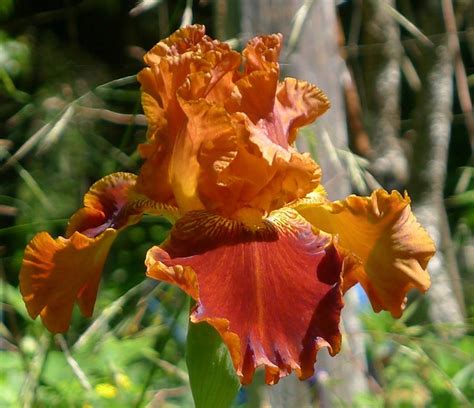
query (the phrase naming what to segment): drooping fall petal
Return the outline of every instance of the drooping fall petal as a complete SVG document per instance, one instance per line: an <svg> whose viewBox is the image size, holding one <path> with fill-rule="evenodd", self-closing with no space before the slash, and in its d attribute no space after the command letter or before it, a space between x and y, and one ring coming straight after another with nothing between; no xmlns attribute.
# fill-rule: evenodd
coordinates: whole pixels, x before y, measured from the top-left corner
<svg viewBox="0 0 474 408"><path fill-rule="evenodd" d="M324 231L338 236L338 243L350 256L354 256L360 263L355 263L353 268L344 275L343 284L343 291L347 290L359 281L365 290L375 311L388 310L395 317L400 317L404 307L407 292L414 287L424 292L430 287L430 279L426 270L428 262L435 252L435 246L428 234L417 221L411 210L409 196L401 196L396 190L390 194L384 190L375 190L370 197L358 197L353 195L341 201L330 202L322 197L318 200L305 200L293 207L315 227Z"/></svg>
<svg viewBox="0 0 474 408"><path fill-rule="evenodd" d="M267 383L275 383L294 369L302 379L312 375L317 349L327 346L333 355L339 351L340 343L339 321L342 302L340 287L340 278L342 262L328 234L314 234L310 225L292 210L281 210L273 213L260 229L252 230L241 223L204 212L190 212L177 222L168 241L161 247L153 247L148 253L146 261L148 277L170 282L179 286L198 302L191 315L192 322L206 321L217 329L230 351L235 368L243 383L249 383L257 366L265 365Z"/></svg>
<svg viewBox="0 0 474 408"><path fill-rule="evenodd" d="M133 188L136 182L136 177L134 174L121 172L111 174L101 179L92 185L87 193L85 194L83 199L84 207L76 212L71 218L68 224L66 235L68 237L77 231L89 237L96 237L108 228L112 228L117 230L128 224L136 223L139 219L142 212L137 210L130 205L133 201L134 192Z"/></svg>
<svg viewBox="0 0 474 408"><path fill-rule="evenodd" d="M33 319L40 315L45 326L53 333L68 331L74 303L80 298L81 310L85 315L91 315L103 266L109 250L116 236L117 231L110 229L95 238L90 238L78 232L74 233L69 239L61 237L54 239L46 232L38 233L27 246L20 275L20 287L28 312Z"/></svg>
<svg viewBox="0 0 474 408"><path fill-rule="evenodd" d="M103 266L111 246L119 231L125 227L138 222L143 211L158 212L156 205L148 203L146 199L139 199L132 190L136 181L136 176L128 173L114 173L96 182L84 197L84 206L71 217L65 237L54 239L46 232L38 233L27 246L20 275L20 289L30 315L33 319L40 315L46 327L53 332L65 332L69 327L73 306L76 300L84 316L92 316ZM172 209L162 207L161 212Z"/></svg>

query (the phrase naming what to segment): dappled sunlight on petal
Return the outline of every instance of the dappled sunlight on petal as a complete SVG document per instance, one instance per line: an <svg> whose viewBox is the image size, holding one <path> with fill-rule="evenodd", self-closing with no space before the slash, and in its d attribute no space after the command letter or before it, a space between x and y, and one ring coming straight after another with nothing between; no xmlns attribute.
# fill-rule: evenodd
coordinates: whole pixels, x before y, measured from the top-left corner
<svg viewBox="0 0 474 408"><path fill-rule="evenodd" d="M342 262L329 236L323 233L314 234L310 225L292 210L281 210L272 214L259 229L251 230L241 223L203 212L191 212L176 223L168 241L161 247L154 247L148 253L146 261L148 276L178 285L198 302L191 316L193 322L206 321L217 329L228 346L236 369L243 383L249 383L257 366L265 365L266 383L276 383L280 378L295 370L302 379L312 376L317 349L328 346L331 354L337 354L340 346L340 334L338 326L342 304L340 281Z"/></svg>

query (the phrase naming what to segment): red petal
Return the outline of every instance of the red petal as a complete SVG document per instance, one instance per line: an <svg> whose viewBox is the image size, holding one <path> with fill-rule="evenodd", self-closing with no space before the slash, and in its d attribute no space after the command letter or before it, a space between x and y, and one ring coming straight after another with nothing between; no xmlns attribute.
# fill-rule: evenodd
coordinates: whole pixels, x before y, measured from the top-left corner
<svg viewBox="0 0 474 408"><path fill-rule="evenodd" d="M137 222L142 212L128 206L131 202L132 187L135 185L136 179L135 174L118 172L107 176L94 183L84 197L84 207L75 213L70 219L66 235L69 236L78 231L89 237L96 237L108 228L118 229L128 224Z"/></svg>
<svg viewBox="0 0 474 408"><path fill-rule="evenodd" d="M263 227L253 231L240 223L203 212L190 213L177 222L166 245L152 248L147 255L148 276L176 284L198 301L191 317L192 322L206 321L215 327L222 336L230 351L236 370L243 383L249 383L257 366L265 365L267 383L275 383L294 369L302 379L312 376L317 349L326 346L335 355L340 349L340 333L338 327L342 302L340 287L341 260L328 235L322 234L315 235L310 225L293 211L281 210L272 214L264 223Z"/></svg>

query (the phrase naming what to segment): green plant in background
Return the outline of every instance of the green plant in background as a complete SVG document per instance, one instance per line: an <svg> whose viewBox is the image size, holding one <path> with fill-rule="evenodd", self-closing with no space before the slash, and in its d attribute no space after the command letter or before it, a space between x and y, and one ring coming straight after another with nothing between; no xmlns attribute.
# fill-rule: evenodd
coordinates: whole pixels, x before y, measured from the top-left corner
<svg viewBox="0 0 474 408"><path fill-rule="evenodd" d="M448 337L441 337L434 331L432 326L417 324L408 326L407 321L420 309L416 301L407 311L406 318L396 321L386 315L373 316L367 313L362 314L366 330L371 372L376 375L375 379L381 386L377 394L359 396L359 406L376 406L423 407L427 406L444 407L470 406L473 396L474 386L472 373L474 368L472 357L474 350L474 342L468 336L451 342ZM454 329L448 326L444 328L446 336Z"/></svg>

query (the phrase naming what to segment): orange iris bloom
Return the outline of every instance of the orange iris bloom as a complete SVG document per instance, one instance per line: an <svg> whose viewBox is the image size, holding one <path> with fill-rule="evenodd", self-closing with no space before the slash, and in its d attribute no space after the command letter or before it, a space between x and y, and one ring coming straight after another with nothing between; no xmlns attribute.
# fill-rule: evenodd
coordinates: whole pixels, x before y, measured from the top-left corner
<svg viewBox="0 0 474 408"><path fill-rule="evenodd" d="M162 215L176 221L166 242L149 250L146 258L147 276L177 285L197 301L190 317L192 322L206 321L219 332L229 349L235 368L243 383L250 383L257 366L265 366L267 383L275 383L294 369L302 380L312 375L317 351L325 346L333 356L339 351L341 342L339 325L344 293L358 282L363 286L375 311L388 310L395 318L401 315L410 288L426 291L431 283L425 268L435 251L433 242L411 213L409 196L377 189L370 197L350 196L342 201L330 202L320 184L320 168L307 153L299 153L293 145L299 128L312 122L329 108L329 102L321 90L306 82L290 78L279 81L280 35L259 36L250 41L241 55L228 46L205 35L203 25L183 28L159 43L144 56L146 67L137 75L142 87L142 104L148 120L147 142L138 147L144 162L138 177L127 173L111 174L93 185L84 200L84 207L72 216L65 237L54 239L46 232L38 233L27 247L20 275L20 287L29 313L34 319L38 314L51 332L66 332L70 323L73 306L76 301L85 316L92 315L103 264L116 235L127 226L138 222L143 213Z"/></svg>

